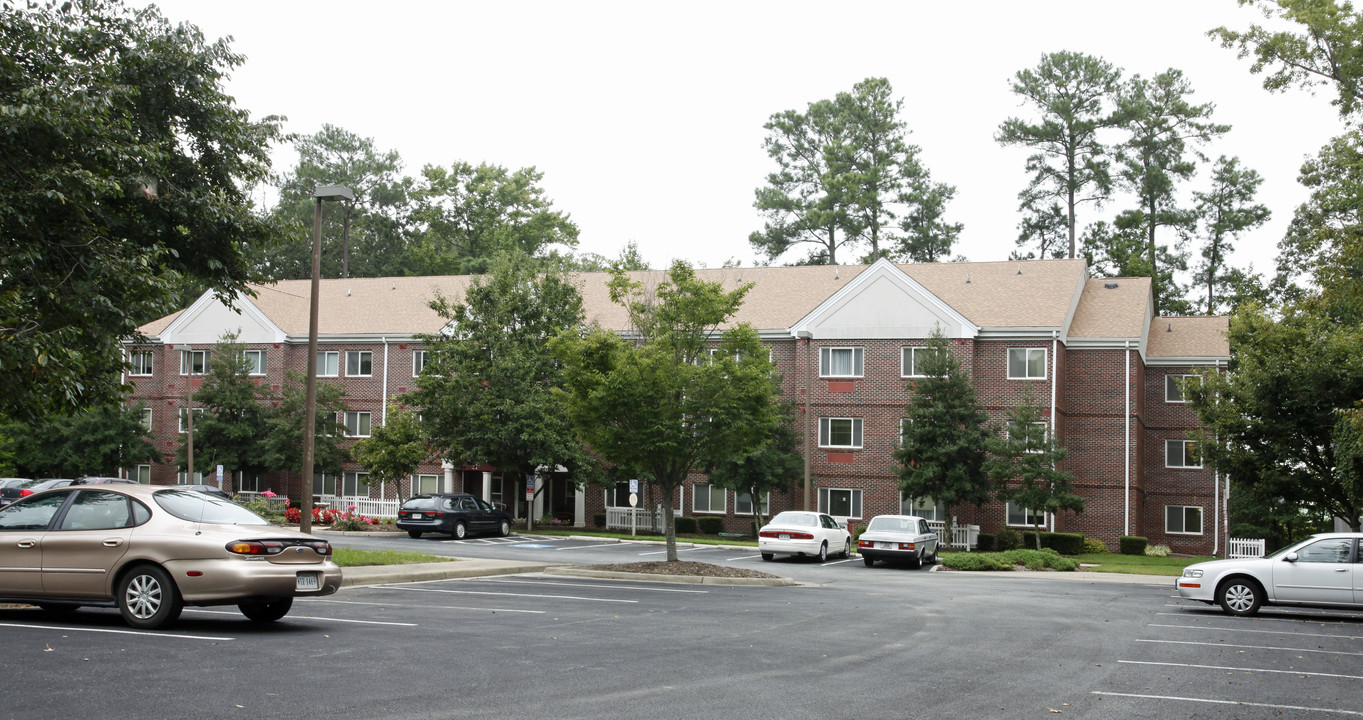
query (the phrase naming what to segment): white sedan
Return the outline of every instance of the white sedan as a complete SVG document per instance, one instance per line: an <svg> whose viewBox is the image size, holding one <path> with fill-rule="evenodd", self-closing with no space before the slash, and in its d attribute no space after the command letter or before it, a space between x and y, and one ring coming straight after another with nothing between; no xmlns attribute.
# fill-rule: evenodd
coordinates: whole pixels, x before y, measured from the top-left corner
<svg viewBox="0 0 1363 720"><path fill-rule="evenodd" d="M937 561L938 535L929 528L927 520L919 516L896 515L881 515L873 518L858 539L858 551L867 567L873 566L876 560L907 562L914 569Z"/></svg>
<svg viewBox="0 0 1363 720"><path fill-rule="evenodd" d="M1210 604L1218 602L1225 612L1237 615L1253 615L1263 605L1294 605L1357 610L1363 610L1363 547L1363 533L1327 533L1315 535L1261 558L1217 560L1189 565L1175 584L1180 596Z"/></svg>
<svg viewBox="0 0 1363 720"><path fill-rule="evenodd" d="M817 557L820 563L826 561L831 550L845 558L850 557L851 539L849 532L832 517L823 513L803 511L786 511L778 514L759 531L759 549L762 559L770 561L778 554L785 554Z"/></svg>

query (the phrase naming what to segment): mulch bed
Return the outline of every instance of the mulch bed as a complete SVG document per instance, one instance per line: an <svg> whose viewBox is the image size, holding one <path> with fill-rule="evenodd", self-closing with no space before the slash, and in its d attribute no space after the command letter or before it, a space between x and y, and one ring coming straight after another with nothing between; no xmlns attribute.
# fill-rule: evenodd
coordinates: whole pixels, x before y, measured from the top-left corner
<svg viewBox="0 0 1363 720"><path fill-rule="evenodd" d="M599 565L587 566L583 569L663 575L675 575L738 578L776 578L780 576L754 570L716 565L707 563L683 561L670 562L664 561L652 561L621 564Z"/></svg>

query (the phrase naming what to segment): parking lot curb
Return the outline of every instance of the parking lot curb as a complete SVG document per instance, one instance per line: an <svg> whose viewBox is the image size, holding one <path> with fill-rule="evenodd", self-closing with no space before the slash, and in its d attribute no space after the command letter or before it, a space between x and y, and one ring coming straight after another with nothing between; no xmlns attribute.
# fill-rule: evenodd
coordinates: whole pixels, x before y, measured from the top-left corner
<svg viewBox="0 0 1363 720"><path fill-rule="evenodd" d="M373 566L359 566L342 568L342 587L354 587L438 580L542 572L551 565L547 563L533 563L465 558L444 562Z"/></svg>
<svg viewBox="0 0 1363 720"><path fill-rule="evenodd" d="M722 577L683 575L667 575L583 569L570 566L559 566L546 569L544 574L585 577L685 584L721 585L734 586L760 586L785 587L799 585L794 579L782 577L768 578L736 577Z"/></svg>

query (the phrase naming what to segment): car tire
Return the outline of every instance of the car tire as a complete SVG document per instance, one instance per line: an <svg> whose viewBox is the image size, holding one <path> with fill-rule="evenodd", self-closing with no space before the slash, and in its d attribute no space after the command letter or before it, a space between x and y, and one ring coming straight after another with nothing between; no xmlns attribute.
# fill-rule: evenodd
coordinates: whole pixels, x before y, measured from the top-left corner
<svg viewBox="0 0 1363 720"><path fill-rule="evenodd" d="M820 563L825 563L828 558L828 545L826 541L821 544L817 557L817 561Z"/></svg>
<svg viewBox="0 0 1363 720"><path fill-rule="evenodd" d="M1233 578L1221 583L1218 587L1216 593L1217 600L1224 611L1230 614L1241 616L1249 616L1257 613L1264 599L1263 591L1256 582L1243 578Z"/></svg>
<svg viewBox="0 0 1363 720"><path fill-rule="evenodd" d="M282 598L268 602L239 604L238 607L242 614L253 622L262 623L274 622L285 616L291 609L293 598Z"/></svg>
<svg viewBox="0 0 1363 720"><path fill-rule="evenodd" d="M420 539L423 535L422 531L410 530L408 532L409 538L416 539Z"/></svg>
<svg viewBox="0 0 1363 720"><path fill-rule="evenodd" d="M179 618L183 605L177 589L169 575L161 568L150 565L140 565L128 571L120 580L117 587L116 602L125 622L130 626L141 629L155 629L170 624Z"/></svg>
<svg viewBox="0 0 1363 720"><path fill-rule="evenodd" d="M511 529L510 522L505 519L501 521L499 528L499 532L500 536L505 537L509 536L511 533Z"/></svg>
<svg viewBox="0 0 1363 720"><path fill-rule="evenodd" d="M874 559L869 556L863 555L862 557L865 567L872 567L875 563Z"/></svg>
<svg viewBox="0 0 1363 720"><path fill-rule="evenodd" d="M466 538L468 533L466 524L462 521L455 522L452 532L452 539L461 540Z"/></svg>
<svg viewBox="0 0 1363 720"><path fill-rule="evenodd" d="M916 555L908 560L908 564L910 568L915 569L921 568L923 563L923 559Z"/></svg>
<svg viewBox="0 0 1363 720"><path fill-rule="evenodd" d="M850 538L845 541L844 549L841 555L843 559L850 559L851 551L851 543Z"/></svg>
<svg viewBox="0 0 1363 720"><path fill-rule="evenodd" d="M939 560L938 553L938 548L934 546L934 549L930 557L924 560L930 564L937 564Z"/></svg>
<svg viewBox="0 0 1363 720"><path fill-rule="evenodd" d="M761 555L762 560L767 561L773 561L775 556L774 553L762 552Z"/></svg>

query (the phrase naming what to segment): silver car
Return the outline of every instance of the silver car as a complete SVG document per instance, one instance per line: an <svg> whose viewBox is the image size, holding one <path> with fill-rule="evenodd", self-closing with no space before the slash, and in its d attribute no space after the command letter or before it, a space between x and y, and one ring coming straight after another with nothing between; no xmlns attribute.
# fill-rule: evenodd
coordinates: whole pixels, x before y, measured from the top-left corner
<svg viewBox="0 0 1363 720"><path fill-rule="evenodd" d="M52 613L68 612L83 606L118 607L126 623L136 628L157 628L177 620L183 606L237 605L244 616L258 622L276 621L288 613L295 597L330 595L340 587L342 572L333 561L330 543L297 531L275 526L237 503L170 486L107 484L67 487L36 493L0 509L0 602L32 603Z"/></svg>
<svg viewBox="0 0 1363 720"><path fill-rule="evenodd" d="M895 561L903 562L915 568L936 562L938 550L938 535L930 529L927 519L918 516L898 515L881 515L873 518L858 539L858 551L867 567L873 566L876 560Z"/></svg>
<svg viewBox="0 0 1363 720"><path fill-rule="evenodd" d="M1326 533L1316 535L1261 558L1217 560L1189 565L1175 583L1181 597L1221 606L1225 612L1237 615L1253 615L1263 605L1292 605L1363 610L1363 557L1359 556L1363 533Z"/></svg>

